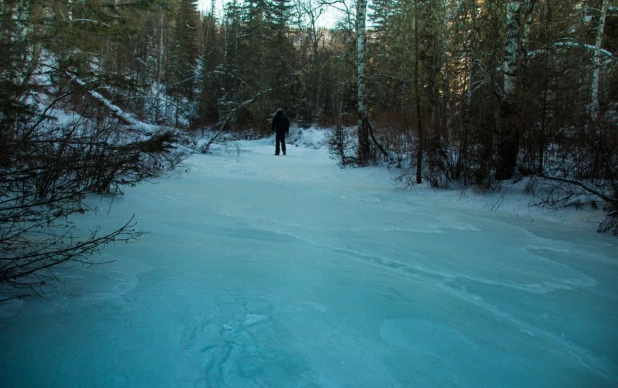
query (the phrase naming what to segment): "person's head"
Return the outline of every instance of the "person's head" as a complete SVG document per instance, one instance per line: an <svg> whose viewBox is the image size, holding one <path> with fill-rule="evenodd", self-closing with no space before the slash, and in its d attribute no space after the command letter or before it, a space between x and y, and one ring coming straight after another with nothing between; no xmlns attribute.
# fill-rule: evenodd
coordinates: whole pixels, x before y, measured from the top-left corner
<svg viewBox="0 0 618 388"><path fill-rule="evenodd" d="M282 108L278 108L276 112L277 115L283 115L284 113Z"/></svg>

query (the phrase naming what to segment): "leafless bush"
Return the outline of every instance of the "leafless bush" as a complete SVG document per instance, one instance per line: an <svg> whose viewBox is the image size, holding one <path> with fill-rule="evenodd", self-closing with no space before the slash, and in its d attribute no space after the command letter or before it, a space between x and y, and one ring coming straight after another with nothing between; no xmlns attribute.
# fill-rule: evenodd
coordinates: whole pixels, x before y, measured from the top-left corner
<svg viewBox="0 0 618 388"><path fill-rule="evenodd" d="M603 222L598 227L597 231L603 233L609 233L618 236L618 201L608 189L608 185L604 182L592 181L579 181L570 179L545 176L537 176L531 178L526 187L526 192L530 194L533 198L531 205L535 206L555 208L575 208L580 209L586 207L593 209L601 208L606 211L607 215Z"/></svg>
<svg viewBox="0 0 618 388"><path fill-rule="evenodd" d="M102 233L98 228L85 234L77 229L71 218L75 213L84 213L90 209L83 202L88 193L121 194L123 187L160 175L167 169L173 168L184 156L174 151L175 136L168 131L148 136L120 130L112 121L95 122L81 119L60 126L51 118L35 122L25 121L14 127L10 137L3 137L11 153L5 154L0 169L0 286L3 291L27 288L33 290L44 282L41 272L68 261L94 263L89 256L109 243L130 241L144 233L134 228L133 217L113 232Z"/></svg>
<svg viewBox="0 0 618 388"><path fill-rule="evenodd" d="M424 174L424 178L433 188L447 188L455 173L455 161L445 145L437 137L428 142L427 146L426 165L426 173Z"/></svg>

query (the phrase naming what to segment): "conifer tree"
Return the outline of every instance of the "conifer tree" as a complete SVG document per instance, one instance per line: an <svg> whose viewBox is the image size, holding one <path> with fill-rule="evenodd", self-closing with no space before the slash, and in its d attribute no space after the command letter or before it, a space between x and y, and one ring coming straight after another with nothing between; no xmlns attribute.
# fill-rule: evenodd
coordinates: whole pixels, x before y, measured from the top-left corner
<svg viewBox="0 0 618 388"><path fill-rule="evenodd" d="M175 17L175 22L170 43L168 64L167 89L168 93L175 102L175 122L177 126L182 115L185 120L192 120L194 115L194 100L197 74L197 66L200 55L199 46L198 28L200 21L197 9L197 0L180 0Z"/></svg>
<svg viewBox="0 0 618 388"><path fill-rule="evenodd" d="M199 107L196 119L196 123L201 126L213 124L217 122L218 118L218 98L221 94L219 89L217 80L220 76L216 71L220 64L222 56L221 38L217 26L217 21L212 12L207 15L203 16L201 22L202 46L201 50L203 53L200 60L201 64L201 71L199 89Z"/></svg>

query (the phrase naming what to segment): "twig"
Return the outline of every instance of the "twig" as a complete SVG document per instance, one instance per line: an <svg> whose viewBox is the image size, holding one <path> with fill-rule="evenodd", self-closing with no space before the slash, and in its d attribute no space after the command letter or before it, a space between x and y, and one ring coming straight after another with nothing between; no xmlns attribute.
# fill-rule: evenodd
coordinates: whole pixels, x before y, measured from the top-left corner
<svg viewBox="0 0 618 388"><path fill-rule="evenodd" d="M202 149L207 152L209 148L220 135L230 119L236 111L245 106L255 101L259 97L263 94L268 93L276 89L283 87L283 86L280 87L267 89L259 92L252 98L240 104L230 111L223 121L221 121L215 134Z"/></svg>
<svg viewBox="0 0 618 388"><path fill-rule="evenodd" d="M20 294L15 296L3 299L0 299L0 303L6 302L15 299L20 299L31 295L27 294Z"/></svg>
<svg viewBox="0 0 618 388"><path fill-rule="evenodd" d="M372 139L374 143L378 148L384 156L390 163L394 163L393 159L380 144L379 144L374 135L373 129L368 119L367 122L369 129L370 134Z"/></svg>
<svg viewBox="0 0 618 388"><path fill-rule="evenodd" d="M504 195L503 192L500 196L500 197L496 202L490 209L490 211L497 211L501 205L504 199Z"/></svg>

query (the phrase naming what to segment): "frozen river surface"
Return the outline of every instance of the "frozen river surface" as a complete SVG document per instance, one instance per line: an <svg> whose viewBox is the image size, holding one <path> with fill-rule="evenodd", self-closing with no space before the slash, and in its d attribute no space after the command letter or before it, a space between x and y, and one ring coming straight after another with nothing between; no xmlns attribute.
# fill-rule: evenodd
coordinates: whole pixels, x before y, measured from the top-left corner
<svg viewBox="0 0 618 388"><path fill-rule="evenodd" d="M108 247L96 259L115 263L91 268L65 268L58 272L59 282L50 286L43 297L0 305L0 386L5 387L451 387L609 387L618 385L618 263L616 239L562 224L468 208L426 193L395 190L383 168L338 169L323 150L291 148L286 157L272 157L273 147L263 142L246 142L242 154L196 155L189 160L189 172L130 189L108 209L108 199L92 199L101 210L83 215L79 225L119 226L135 213L139 227L150 232L135 243Z"/></svg>

